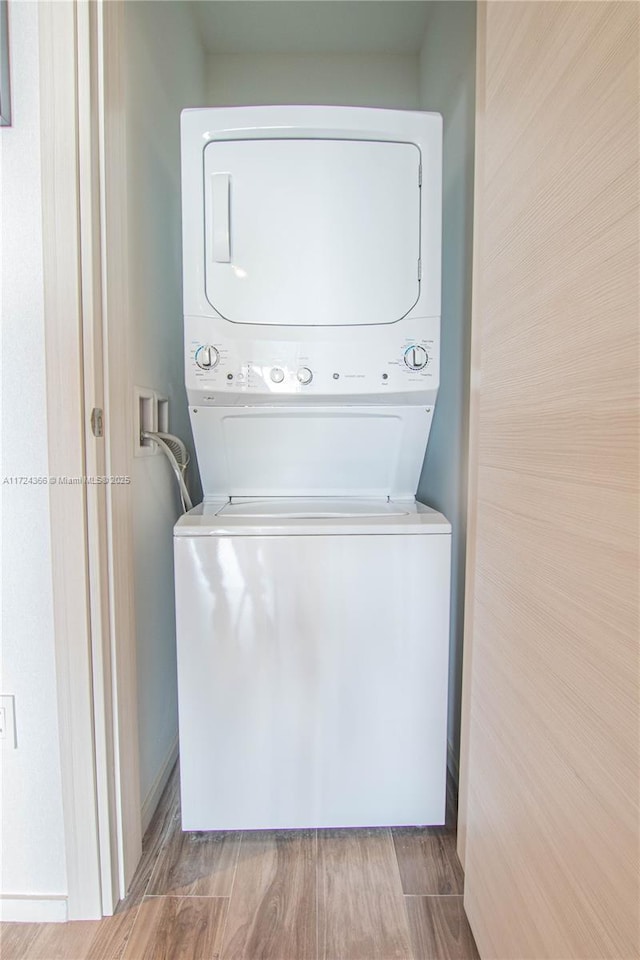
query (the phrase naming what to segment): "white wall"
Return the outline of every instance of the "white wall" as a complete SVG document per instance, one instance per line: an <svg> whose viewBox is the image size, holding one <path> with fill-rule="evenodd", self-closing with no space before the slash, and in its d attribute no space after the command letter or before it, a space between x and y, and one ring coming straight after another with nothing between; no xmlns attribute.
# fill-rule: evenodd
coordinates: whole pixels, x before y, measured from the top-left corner
<svg viewBox="0 0 640 960"><path fill-rule="evenodd" d="M475 2L435 3L429 17L420 59L420 108L442 112L444 119L443 240L441 382L428 448L417 497L442 511L453 524L449 725L450 754L457 765L460 740L460 708L466 520L466 491L471 291L474 138L475 125Z"/></svg>
<svg viewBox="0 0 640 960"><path fill-rule="evenodd" d="M52 613L52 566L48 488L43 485L2 485L2 693L16 695L18 750L2 749L2 895L56 896L66 894L66 882ZM44 341L40 161L40 113L37 3L13 3L10 7L11 76L13 127L0 129L2 273L2 476L48 477L45 364L42 349Z"/></svg>
<svg viewBox="0 0 640 960"><path fill-rule="evenodd" d="M418 109L418 56L409 54L393 54L361 55L352 54L320 55L268 54L212 54L207 57L207 93L209 106L224 106L297 103L366 106L412 109Z"/></svg>
<svg viewBox="0 0 640 960"><path fill-rule="evenodd" d="M205 100L205 60L187 3L134 2L125 4L126 45L125 49L130 250L130 285L134 384L155 389L170 396L170 431L190 441L183 371L179 120L182 107L202 105ZM167 757L177 733L177 713L172 528L180 510L175 480L163 455L150 458L134 458L131 467L134 500L135 594L137 638L138 707L142 798L143 804Z"/></svg>

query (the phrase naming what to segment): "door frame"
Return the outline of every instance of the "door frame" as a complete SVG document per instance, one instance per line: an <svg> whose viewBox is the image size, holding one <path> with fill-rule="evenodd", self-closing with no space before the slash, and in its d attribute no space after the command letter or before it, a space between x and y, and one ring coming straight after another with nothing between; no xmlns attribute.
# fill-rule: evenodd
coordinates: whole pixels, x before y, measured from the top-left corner
<svg viewBox="0 0 640 960"><path fill-rule="evenodd" d="M123 183L126 119L122 108L123 74L118 51L122 40L124 9L122 2L73 0L39 5L43 247L49 469L50 477L127 477L133 446L128 384L126 253L126 208ZM54 626L66 863L68 919L92 919L111 914L128 887L141 855L141 831L135 654L135 611L133 601L132 497L128 484L83 482L50 485ZM93 408L103 410L104 437L95 437L91 417Z"/></svg>
<svg viewBox="0 0 640 960"><path fill-rule="evenodd" d="M472 610L475 587L477 524L477 513L479 422L481 379L481 298L480 269L484 232L483 211L480 200L483 196L484 168L485 60L486 2L478 0L476 12L475 137L474 162L471 319L471 333L469 379L469 416L467 449L466 546L464 611ZM469 819L468 798L468 761L470 730L470 694L472 673L473 617L464 615L461 702L457 832L457 853L464 870L466 857L467 828Z"/></svg>

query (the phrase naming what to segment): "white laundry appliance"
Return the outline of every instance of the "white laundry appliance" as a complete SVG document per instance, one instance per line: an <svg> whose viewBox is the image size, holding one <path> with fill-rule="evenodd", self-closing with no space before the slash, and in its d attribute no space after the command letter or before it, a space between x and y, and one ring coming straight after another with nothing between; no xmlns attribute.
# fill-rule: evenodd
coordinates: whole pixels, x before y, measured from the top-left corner
<svg viewBox="0 0 640 960"><path fill-rule="evenodd" d="M181 518L174 529L182 812L183 828L204 830L444 823L451 527L443 516L415 501L439 380L442 120L438 114L358 108L275 106L188 110L182 116L182 174L186 387L205 502Z"/></svg>

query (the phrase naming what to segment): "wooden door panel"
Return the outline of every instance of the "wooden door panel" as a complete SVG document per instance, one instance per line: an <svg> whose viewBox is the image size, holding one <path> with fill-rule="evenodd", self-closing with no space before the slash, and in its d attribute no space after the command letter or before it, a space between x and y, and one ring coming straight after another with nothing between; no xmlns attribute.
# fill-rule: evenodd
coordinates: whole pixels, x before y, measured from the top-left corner
<svg viewBox="0 0 640 960"><path fill-rule="evenodd" d="M630 3L486 3L479 10L478 99L470 511L461 800L460 851L466 870L465 906L482 956L512 960L634 958L638 957L638 426L638 6Z"/></svg>

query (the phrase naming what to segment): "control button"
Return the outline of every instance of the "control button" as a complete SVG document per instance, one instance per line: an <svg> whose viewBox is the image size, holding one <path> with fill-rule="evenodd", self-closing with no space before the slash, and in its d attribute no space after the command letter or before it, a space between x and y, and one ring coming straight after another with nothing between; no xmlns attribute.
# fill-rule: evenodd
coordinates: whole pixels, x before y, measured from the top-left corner
<svg viewBox="0 0 640 960"><path fill-rule="evenodd" d="M275 367L271 370L270 375L271 380L275 383L279 383L283 382L285 376L284 371L280 368Z"/></svg>
<svg viewBox="0 0 640 960"><path fill-rule="evenodd" d="M218 350L214 346L208 345L202 345L196 350L195 357L196 364L202 369L212 369L218 364L220 357Z"/></svg>
<svg viewBox="0 0 640 960"><path fill-rule="evenodd" d="M421 370L426 366L429 360L427 352L422 346L412 345L405 350L404 357L405 364L412 370Z"/></svg>
<svg viewBox="0 0 640 960"><path fill-rule="evenodd" d="M334 373L333 374L333 378L334 380L338 380L340 378L340 374L336 372Z"/></svg>
<svg viewBox="0 0 640 960"><path fill-rule="evenodd" d="M310 369L306 367L301 367L297 372L297 378L300 383L304 385L308 384L312 381L313 377L313 373Z"/></svg>
<svg viewBox="0 0 640 960"><path fill-rule="evenodd" d="M388 374L383 372L382 377L383 380L387 380L388 378Z"/></svg>

